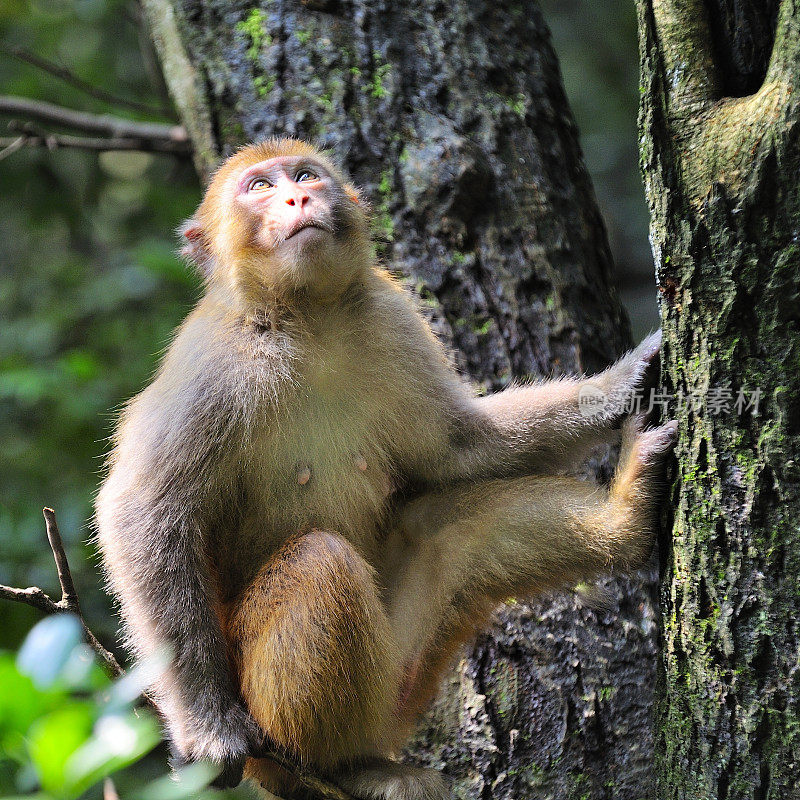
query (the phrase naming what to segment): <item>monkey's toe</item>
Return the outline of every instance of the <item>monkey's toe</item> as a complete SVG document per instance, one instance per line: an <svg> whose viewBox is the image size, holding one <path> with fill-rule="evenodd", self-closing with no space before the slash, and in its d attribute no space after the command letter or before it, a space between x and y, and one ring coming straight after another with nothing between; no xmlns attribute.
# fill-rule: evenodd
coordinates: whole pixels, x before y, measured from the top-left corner
<svg viewBox="0 0 800 800"><path fill-rule="evenodd" d="M646 460L657 460L668 455L674 448L677 442L678 424L676 420L671 420L660 426L643 431L639 436L639 446L642 458Z"/></svg>
<svg viewBox="0 0 800 800"><path fill-rule="evenodd" d="M659 328L658 330L646 337L638 346L634 351L637 357L643 362L652 363L655 358L659 355L662 341L662 332Z"/></svg>

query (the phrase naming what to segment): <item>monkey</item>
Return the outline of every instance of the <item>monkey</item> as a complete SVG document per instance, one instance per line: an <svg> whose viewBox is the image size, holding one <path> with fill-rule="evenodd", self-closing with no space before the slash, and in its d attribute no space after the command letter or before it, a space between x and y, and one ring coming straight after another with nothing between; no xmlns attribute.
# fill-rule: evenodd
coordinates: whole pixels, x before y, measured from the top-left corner
<svg viewBox="0 0 800 800"><path fill-rule="evenodd" d="M375 257L367 203L329 156L299 139L269 139L240 149L217 170L196 213L183 227L184 255L203 273L204 295L179 328L152 382L122 410L106 473L96 500L95 529L109 588L119 601L128 644L139 659L164 650L170 663L152 687L174 750L182 761L210 760L220 766L219 785L236 785L243 775L282 797L303 797L302 787L260 753L268 740L362 800L442 800L450 795L441 773L402 764L395 757L456 653L502 601L576 583L601 572L640 564L650 551L664 460L675 444L675 422L647 429L640 415L628 415L627 401L652 371L661 345L658 332L596 377L555 379L479 396L462 378L410 295ZM621 426L621 453L612 484L601 487L566 474L595 444L608 441ZM593 414L582 413L581 398L588 390L604 398Z"/></svg>

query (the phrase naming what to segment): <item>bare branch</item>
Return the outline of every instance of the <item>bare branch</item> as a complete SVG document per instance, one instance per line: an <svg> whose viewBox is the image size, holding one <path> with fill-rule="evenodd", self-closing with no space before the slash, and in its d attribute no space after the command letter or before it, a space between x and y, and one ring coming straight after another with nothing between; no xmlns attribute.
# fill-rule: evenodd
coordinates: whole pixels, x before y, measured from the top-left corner
<svg viewBox="0 0 800 800"><path fill-rule="evenodd" d="M80 617L81 613L79 602L56 519L54 510L46 506L43 511L48 539L55 561L62 593L61 601L67 609Z"/></svg>
<svg viewBox="0 0 800 800"><path fill-rule="evenodd" d="M774 42L765 83L781 81L794 87L800 77L797 55L800 44L800 26L797 21L797 14L794 3L782 2L780 8Z"/></svg>
<svg viewBox="0 0 800 800"><path fill-rule="evenodd" d="M157 123L144 123L107 115L100 115L77 111L46 102L16 96L0 95L0 114L15 116L94 134L122 139L134 139L152 143L168 143L188 147L188 134L182 126Z"/></svg>
<svg viewBox="0 0 800 800"><path fill-rule="evenodd" d="M793 125L780 119L791 120L790 111L796 103L794 84L799 74L797 52L800 45L800 28L795 21L794 0L781 3L772 55L766 78L757 92L743 97L721 97L708 28L705 7L702 0L643 0L639 5L643 58L646 62L658 59L659 64L650 64L644 72L660 85L647 88L651 95L663 98L657 106L650 105L647 114L668 113L662 122L648 121L647 125L667 125L675 145L673 155L686 198L697 207L704 203L715 183L722 183L729 198L736 196L750 178L752 163L762 147L774 148L777 139L793 136Z"/></svg>
<svg viewBox="0 0 800 800"><path fill-rule="evenodd" d="M0 139L0 161L9 156L15 152L25 146L26 140L26 136L20 136L20 137L5 139Z"/></svg>
<svg viewBox="0 0 800 800"><path fill-rule="evenodd" d="M38 587L18 588L0 585L0 598L30 605L48 614L71 612L78 617L88 643L114 677L121 677L125 672L115 657L104 648L87 626L82 616L78 597L53 509L46 507L43 511L49 541L56 565L63 596L60 601L54 601ZM270 760L295 778L318 800L355 800L351 796L333 784L317 776L300 764L289 754L274 743L267 742L257 757ZM105 783L104 788L104 799L115 797L113 783ZM144 700L160 714L160 710L150 695L143 694Z"/></svg>
<svg viewBox="0 0 800 800"><path fill-rule="evenodd" d="M30 125L20 126L9 125L13 129L22 128L23 132L21 136L15 137L0 138L0 161L23 147L42 147L51 150L66 148L81 149L99 152L112 151L127 151L156 152L188 157L192 151L189 143L178 143L130 138L93 138L33 131Z"/></svg>
<svg viewBox="0 0 800 800"><path fill-rule="evenodd" d="M124 670L112 653L103 646L87 626L82 614L78 597L71 574L67 558L53 509L45 507L43 513L45 519L48 538L55 562L62 591L62 597L58 604L60 610L66 610L75 614L81 623L85 636L89 644L115 678L124 674Z"/></svg>
<svg viewBox="0 0 800 800"><path fill-rule="evenodd" d="M258 757L270 760L294 777L319 800L355 800L352 796L345 792L337 786L325 780L320 778L298 763L287 753L274 743L268 742L265 746L263 751Z"/></svg>
<svg viewBox="0 0 800 800"><path fill-rule="evenodd" d="M44 592L38 587L18 588L0 585L0 599L4 599L29 605L48 614L56 613L64 610Z"/></svg>
<svg viewBox="0 0 800 800"><path fill-rule="evenodd" d="M163 73L180 118L186 126L194 147L194 162L203 183L208 181L219 160L219 145L216 139L202 75L189 57L182 39L175 7L169 0L140 0L153 42L162 62Z"/></svg>
<svg viewBox="0 0 800 800"><path fill-rule="evenodd" d="M117 96L91 84L75 75L71 70L41 57L22 48L2 45L0 50L61 80L89 96L106 103L157 116L163 114L163 109L156 109L144 103Z"/></svg>
<svg viewBox="0 0 800 800"><path fill-rule="evenodd" d="M6 586L0 586L0 598L30 605L47 614L70 612L78 617L88 642L110 673L116 678L125 673L113 654L105 648L88 628L81 614L78 598L57 524L54 511L46 507L43 511L46 523L48 538L57 568L63 597L56 602L38 587L30 587L25 589Z"/></svg>
<svg viewBox="0 0 800 800"><path fill-rule="evenodd" d="M690 112L716 98L719 84L717 70L714 62L706 10L702 0L650 0L649 5L657 37L661 45L665 83L672 112Z"/></svg>

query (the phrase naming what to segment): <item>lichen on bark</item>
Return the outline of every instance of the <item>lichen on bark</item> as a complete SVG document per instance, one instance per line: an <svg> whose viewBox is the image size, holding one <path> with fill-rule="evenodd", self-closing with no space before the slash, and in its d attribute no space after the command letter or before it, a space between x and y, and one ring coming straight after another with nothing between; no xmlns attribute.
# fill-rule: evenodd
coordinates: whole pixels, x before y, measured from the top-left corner
<svg viewBox="0 0 800 800"><path fill-rule="evenodd" d="M693 39L694 24L708 10L705 3L638 0L642 71L642 166L651 214L651 232L665 337L664 362L668 394L697 399L677 411L680 425L672 534L664 544L662 596L663 654L658 700L656 756L659 800L792 800L800 796L800 637L796 612L800 589L800 473L796 460L800 443L800 318L798 233L800 222L797 79L800 8L791 0L784 0L775 26L773 2L712 2L714 38ZM699 43L706 53L684 65L701 73L677 82L669 68ZM685 30L666 18L677 11L694 14ZM747 85L754 90L749 96L727 96L724 91ZM733 36L733 18L752 27ZM703 86L701 93L684 92L686 85ZM758 399L758 413L745 404ZM741 389L745 405L736 404Z"/></svg>

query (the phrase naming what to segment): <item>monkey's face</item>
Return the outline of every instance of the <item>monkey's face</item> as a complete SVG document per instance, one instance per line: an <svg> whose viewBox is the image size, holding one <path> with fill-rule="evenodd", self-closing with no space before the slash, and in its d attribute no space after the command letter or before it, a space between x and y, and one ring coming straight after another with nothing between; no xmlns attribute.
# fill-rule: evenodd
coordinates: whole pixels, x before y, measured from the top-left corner
<svg viewBox="0 0 800 800"><path fill-rule="evenodd" d="M321 299L335 299L370 269L373 261L367 214L357 193L325 155L309 144L295 139L272 139L242 148L225 162L217 172L196 215L181 227L185 242L183 254L201 269L209 283L234 290L234 296L248 304L262 302L265 293L284 293L301 290Z"/></svg>
<svg viewBox="0 0 800 800"><path fill-rule="evenodd" d="M293 156L274 158L252 165L239 176L235 201L249 221L254 245L268 253L283 247L294 253L310 246L323 247L326 239L338 233L333 211L341 201L335 190L339 188L321 166L310 159Z"/></svg>
<svg viewBox="0 0 800 800"><path fill-rule="evenodd" d="M368 251L368 235L365 215L359 207L357 195L343 184L322 161L308 156L286 155L263 160L246 167L235 176L228 239L240 255L240 266L247 274L238 277L263 282L273 288L304 289L317 297L336 298L348 288L364 268Z"/></svg>

